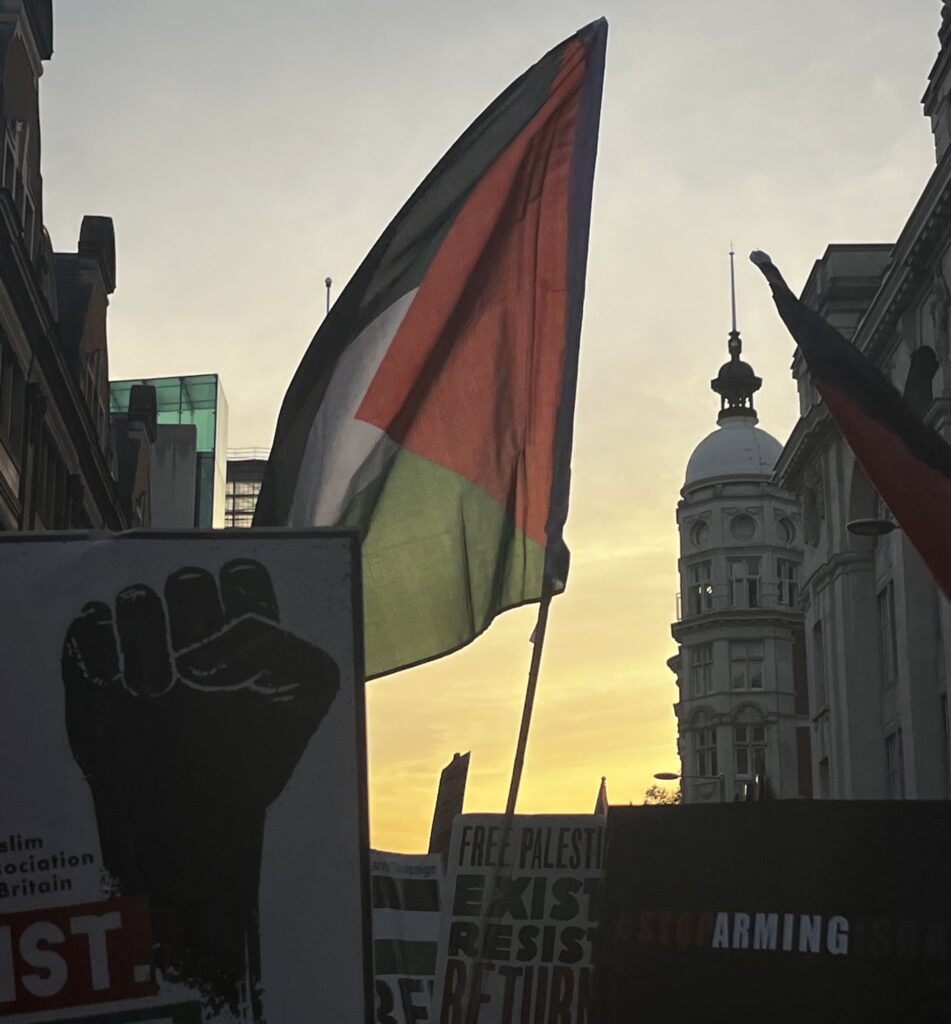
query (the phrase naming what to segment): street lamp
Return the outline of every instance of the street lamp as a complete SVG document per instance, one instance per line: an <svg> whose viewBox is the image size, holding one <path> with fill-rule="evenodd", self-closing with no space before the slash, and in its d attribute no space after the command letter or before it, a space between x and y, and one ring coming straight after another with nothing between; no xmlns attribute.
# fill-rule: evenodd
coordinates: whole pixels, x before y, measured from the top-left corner
<svg viewBox="0 0 951 1024"><path fill-rule="evenodd" d="M864 518L849 521L846 525L847 530L854 535L865 537L877 537L886 535L899 528L896 524L888 519L878 518Z"/></svg>
<svg viewBox="0 0 951 1024"><path fill-rule="evenodd" d="M654 778L661 781L696 781L709 783L717 780L720 797L721 802L725 802L726 798L725 791L725 777L723 773L710 776L686 775L670 772L660 772L654 774Z"/></svg>

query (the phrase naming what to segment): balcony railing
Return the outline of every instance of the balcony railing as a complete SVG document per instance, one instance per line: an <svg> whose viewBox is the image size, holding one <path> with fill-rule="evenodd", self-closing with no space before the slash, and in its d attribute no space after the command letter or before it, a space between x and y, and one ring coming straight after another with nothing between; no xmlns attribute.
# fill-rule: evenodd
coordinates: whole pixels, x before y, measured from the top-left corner
<svg viewBox="0 0 951 1024"><path fill-rule="evenodd" d="M746 610L759 608L797 610L799 599L797 583L789 580L764 577L748 577L725 585L706 583L691 584L686 592L675 594L677 622L701 615L732 610Z"/></svg>

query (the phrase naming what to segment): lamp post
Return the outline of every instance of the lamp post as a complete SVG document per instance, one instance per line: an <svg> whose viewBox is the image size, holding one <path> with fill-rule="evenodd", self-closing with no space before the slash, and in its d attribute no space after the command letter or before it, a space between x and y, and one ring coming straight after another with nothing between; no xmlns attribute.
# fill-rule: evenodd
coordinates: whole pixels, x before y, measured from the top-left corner
<svg viewBox="0 0 951 1024"><path fill-rule="evenodd" d="M724 773L708 776L690 775L686 775L670 772L654 773L654 778L661 781L696 781L709 783L715 781L718 783L719 793L721 802L726 802L725 777Z"/></svg>
<svg viewBox="0 0 951 1024"><path fill-rule="evenodd" d="M878 518L864 518L849 521L846 525L847 530L854 535L865 537L877 537L886 535L899 528L897 524L888 519Z"/></svg>

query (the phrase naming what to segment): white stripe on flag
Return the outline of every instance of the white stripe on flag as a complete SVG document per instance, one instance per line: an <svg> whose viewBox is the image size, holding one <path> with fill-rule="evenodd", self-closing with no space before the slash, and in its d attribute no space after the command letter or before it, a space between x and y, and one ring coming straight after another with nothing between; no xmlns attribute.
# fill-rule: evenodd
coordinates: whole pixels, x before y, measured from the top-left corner
<svg viewBox="0 0 951 1024"><path fill-rule="evenodd" d="M373 910L372 915L374 939L410 941L429 941L436 943L439 939L441 916L440 911L411 911L379 908Z"/></svg>
<svg viewBox="0 0 951 1024"><path fill-rule="evenodd" d="M350 344L339 359L313 422L304 451L288 524L295 527L312 526L331 526L338 523L350 499L377 476L399 447L377 427L355 419L356 413L390 345L418 290L414 289L402 296L370 323Z"/></svg>

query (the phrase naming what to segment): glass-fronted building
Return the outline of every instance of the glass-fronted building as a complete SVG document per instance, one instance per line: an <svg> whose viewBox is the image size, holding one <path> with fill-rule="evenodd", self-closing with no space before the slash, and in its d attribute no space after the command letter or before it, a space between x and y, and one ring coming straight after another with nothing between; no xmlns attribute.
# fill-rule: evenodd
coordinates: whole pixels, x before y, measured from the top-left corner
<svg viewBox="0 0 951 1024"><path fill-rule="evenodd" d="M251 448L228 451L225 527L252 527L255 508L261 488L269 454L269 449Z"/></svg>
<svg viewBox="0 0 951 1024"><path fill-rule="evenodd" d="M195 426L195 450L194 527L225 527L227 443L227 404L218 374L197 375L116 381L110 382L110 412L123 413L128 411L130 391L135 384L147 384L155 388L157 400L157 419L160 435L162 426Z"/></svg>

